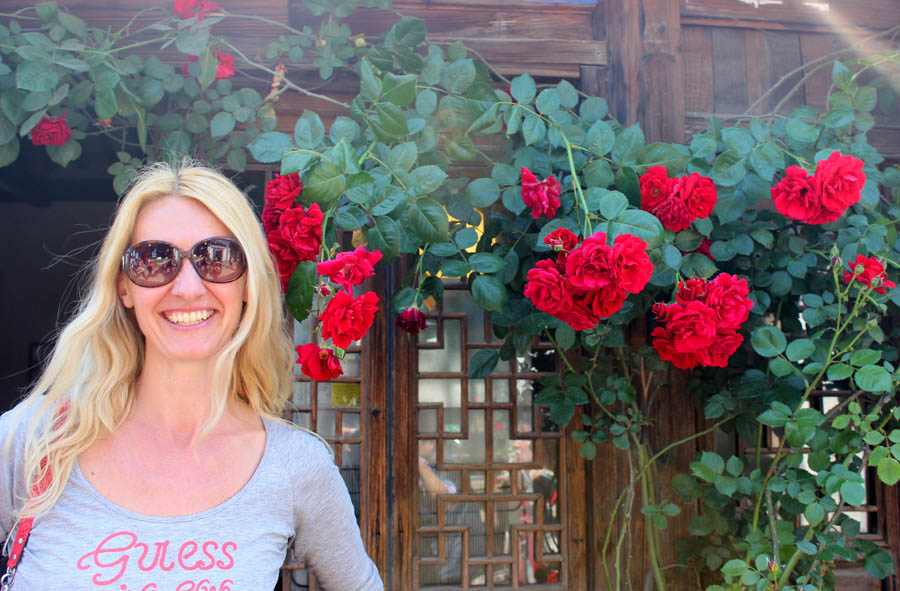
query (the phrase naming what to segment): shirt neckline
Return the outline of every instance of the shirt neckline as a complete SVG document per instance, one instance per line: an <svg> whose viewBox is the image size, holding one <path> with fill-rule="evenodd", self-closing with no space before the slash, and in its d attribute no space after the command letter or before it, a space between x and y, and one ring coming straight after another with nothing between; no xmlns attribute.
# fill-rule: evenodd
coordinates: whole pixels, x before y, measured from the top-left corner
<svg viewBox="0 0 900 591"><path fill-rule="evenodd" d="M237 492L220 503L203 511L184 515L172 516L157 516L136 512L126 508L110 500L101 493L91 484L82 471L78 459L74 462L71 479L73 483L83 487L102 505L106 508L129 518L144 521L162 523L174 523L201 519L219 513L237 502L261 477L264 465L273 453L273 432L269 419L263 417L263 422L266 438L263 454L250 477Z"/></svg>

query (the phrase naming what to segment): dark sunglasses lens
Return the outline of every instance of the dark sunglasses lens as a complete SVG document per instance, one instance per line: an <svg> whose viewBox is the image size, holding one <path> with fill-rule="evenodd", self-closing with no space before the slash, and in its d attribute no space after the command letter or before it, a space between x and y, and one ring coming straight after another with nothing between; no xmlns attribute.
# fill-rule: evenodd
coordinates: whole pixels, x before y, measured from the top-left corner
<svg viewBox="0 0 900 591"><path fill-rule="evenodd" d="M164 285L172 280L178 268L176 250L170 245L163 242L143 242L129 248L125 254L124 266L125 272L131 281L142 287L152 287Z"/></svg>
<svg viewBox="0 0 900 591"><path fill-rule="evenodd" d="M224 283L234 281L243 274L246 266L244 254L239 244L233 240L221 238L214 238L198 242L191 250L192 263L199 276L209 282Z"/></svg>

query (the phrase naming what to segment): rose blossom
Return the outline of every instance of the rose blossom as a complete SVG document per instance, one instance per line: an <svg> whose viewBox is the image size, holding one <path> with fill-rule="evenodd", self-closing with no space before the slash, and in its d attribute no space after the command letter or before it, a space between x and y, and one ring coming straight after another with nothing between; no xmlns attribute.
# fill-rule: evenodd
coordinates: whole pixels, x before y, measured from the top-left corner
<svg viewBox="0 0 900 591"><path fill-rule="evenodd" d="M620 288L612 285L608 285L601 288L580 293L574 299L582 300L587 307L591 312L594 325L600 318L605 318L619 311L627 298L627 292Z"/></svg>
<svg viewBox="0 0 900 591"><path fill-rule="evenodd" d="M606 233L598 232L583 241L580 246L569 253L565 265L566 276L574 287L584 289L596 289L612 283L614 270L613 248L606 244Z"/></svg>
<svg viewBox="0 0 900 591"><path fill-rule="evenodd" d="M666 229L677 232L688 228L694 220L707 217L713 210L717 200L715 185L712 180L697 173L692 173L676 179L668 178L665 168L659 165L650 167L639 179L641 190L641 208L657 217Z"/></svg>
<svg viewBox="0 0 900 591"><path fill-rule="evenodd" d="M548 234L544 239L544 243L557 251L569 251L575 248L578 244L578 237L571 231L565 228L560 228Z"/></svg>
<svg viewBox="0 0 900 591"><path fill-rule="evenodd" d="M747 297L750 292L746 279L725 273L721 273L708 283L705 301L706 305L713 309L718 320L719 329L738 329L747 320L750 310L753 306L753 302Z"/></svg>
<svg viewBox="0 0 900 591"><path fill-rule="evenodd" d="M562 276L554 263L548 260L541 260L527 273L524 294L535 306L539 310L552 315L557 315L566 311L571 305L571 299L572 287L566 279Z"/></svg>
<svg viewBox="0 0 900 591"><path fill-rule="evenodd" d="M234 62L234 56L220 51L216 51L215 55L218 61L216 68L216 79L227 79L235 75Z"/></svg>
<svg viewBox="0 0 900 591"><path fill-rule="evenodd" d="M887 293L885 288L892 288L896 287L896 283L886 278L884 266L880 262L873 258L857 255L856 259L848 263L850 270L844 270L843 281L848 284L856 279L870 288L873 286L873 280L878 280L875 290L878 293L883 294ZM859 269L859 275L855 274Z"/></svg>
<svg viewBox="0 0 900 591"><path fill-rule="evenodd" d="M641 238L628 234L623 234L615 237L613 249L613 263L618 286L627 292L635 294L640 292L650 280L654 268L646 251L647 244Z"/></svg>
<svg viewBox="0 0 900 591"><path fill-rule="evenodd" d="M672 332L663 327L656 327L651 334L653 341L653 346L659 355L661 360L670 362L676 367L680 369L690 370L707 360L707 353L705 348L698 351L682 352L676 349L674 342L674 336Z"/></svg>
<svg viewBox="0 0 900 591"><path fill-rule="evenodd" d="M841 155L839 151L834 151L826 160L818 162L815 173L812 180L813 186L824 208L835 213L840 217L850 206L858 202L861 197L861 191L867 178L863 171L864 161L849 155Z"/></svg>
<svg viewBox="0 0 900 591"><path fill-rule="evenodd" d="M50 145L61 146L67 142L71 137L72 133L70 128L66 122L67 113L63 112L62 116L56 117L50 117L44 116L41 119L30 132L31 141L36 146L43 146Z"/></svg>
<svg viewBox="0 0 900 591"><path fill-rule="evenodd" d="M661 323L666 322L667 318L668 308L666 304L662 302L657 302L652 305L651 310L654 315L656 321Z"/></svg>
<svg viewBox="0 0 900 591"><path fill-rule="evenodd" d="M274 178L266 184L265 197L266 206L267 204L282 210L287 209L293 206L296 199L304 189L298 173L294 173L287 175L278 175L276 172Z"/></svg>
<svg viewBox="0 0 900 591"><path fill-rule="evenodd" d="M332 349L322 348L315 344L310 343L297 347L298 358L296 362L301 364L301 372L314 380L319 381L327 381L332 380L342 375L343 371L340 361L336 358Z"/></svg>
<svg viewBox="0 0 900 591"><path fill-rule="evenodd" d="M261 215L261 220L264 231L268 234L273 232L278 228L280 217L284 210L276 207L268 203L266 203L263 208Z"/></svg>
<svg viewBox="0 0 900 591"><path fill-rule="evenodd" d="M173 15L183 19L192 18L195 14L199 16L198 20L203 20L208 12L220 8L217 3L206 0L174 0Z"/></svg>
<svg viewBox="0 0 900 591"><path fill-rule="evenodd" d="M707 281L695 277L694 278L679 282L677 291L675 297L677 303L684 305L691 301L698 300L702 301L706 298Z"/></svg>
<svg viewBox="0 0 900 591"><path fill-rule="evenodd" d="M667 330L672 334L674 347L680 352L694 352L705 349L716 339L717 325L715 312L707 305L698 301L691 301L684 305L678 304L671 304L667 311Z"/></svg>
<svg viewBox="0 0 900 591"><path fill-rule="evenodd" d="M367 292L356 298L344 291L338 291L330 300L319 318L321 325L321 337L330 338L335 346L345 350L352 342L363 338L371 325L378 308L379 297L373 292Z"/></svg>
<svg viewBox="0 0 900 591"><path fill-rule="evenodd" d="M267 235L267 243L270 251L274 256L282 286L282 291L286 292L289 281L292 274L300 262L299 256L288 241L283 238L279 232L272 232Z"/></svg>
<svg viewBox="0 0 900 591"><path fill-rule="evenodd" d="M313 203L307 211L299 206L285 210L281 215L279 222L278 232L291 246L297 254L299 261L312 261L317 258L321 244L323 215L318 204Z"/></svg>
<svg viewBox="0 0 900 591"><path fill-rule="evenodd" d="M559 197L561 189L560 183L552 176L539 182L533 173L523 166L521 170L522 182L522 195L524 203L532 209L532 215L535 220L543 215L549 218L553 218L560 205Z"/></svg>
<svg viewBox="0 0 900 591"><path fill-rule="evenodd" d="M399 328L404 331L411 334L416 334L427 327L427 321L425 315L418 309L414 307L409 307L397 316L396 323Z"/></svg>
<svg viewBox="0 0 900 591"><path fill-rule="evenodd" d="M727 367L729 358L737 351L743 341L743 336L739 333L733 330L720 330L717 334L715 339L708 349L708 358L703 365L714 367Z"/></svg>
<svg viewBox="0 0 900 591"><path fill-rule="evenodd" d="M594 316L592 308L586 300L587 292L579 292L573 295L571 307L561 312L558 318L568 324L576 331L586 330L594 327L600 318Z"/></svg>
<svg viewBox="0 0 900 591"><path fill-rule="evenodd" d="M778 182L770 191L777 211L786 217L806 223L813 224L827 223L836 220L840 215L823 209L818 196L813 190L812 179L806 170L798 166L790 166L785 171L785 177Z"/></svg>
<svg viewBox="0 0 900 591"><path fill-rule="evenodd" d="M335 283L344 288L347 292L352 293L352 287L361 284L366 278L374 275L374 265L383 257L380 250L369 251L363 246L359 246L352 252L341 252L333 260L329 260L318 263L317 268L318 275L327 275Z"/></svg>

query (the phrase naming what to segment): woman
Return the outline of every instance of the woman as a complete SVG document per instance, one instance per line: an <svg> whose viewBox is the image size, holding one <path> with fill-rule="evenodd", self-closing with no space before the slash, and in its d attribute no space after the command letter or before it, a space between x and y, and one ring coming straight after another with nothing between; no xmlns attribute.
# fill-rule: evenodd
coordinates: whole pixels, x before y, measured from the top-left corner
<svg viewBox="0 0 900 591"><path fill-rule="evenodd" d="M156 164L145 170L124 198L94 264L90 286L75 318L62 330L48 366L24 402L0 419L0 434L6 442L0 467L0 535L9 536L8 551L21 557L13 585L14 591L113 589L117 591L259 591L273 588L288 548L316 574L323 587L330 590L382 590L377 570L364 551L347 490L326 446L315 436L281 422L278 415L292 391L292 344L284 325L277 274L258 222L244 195L218 172L197 166ZM17 552L17 524L35 518L24 552Z"/></svg>

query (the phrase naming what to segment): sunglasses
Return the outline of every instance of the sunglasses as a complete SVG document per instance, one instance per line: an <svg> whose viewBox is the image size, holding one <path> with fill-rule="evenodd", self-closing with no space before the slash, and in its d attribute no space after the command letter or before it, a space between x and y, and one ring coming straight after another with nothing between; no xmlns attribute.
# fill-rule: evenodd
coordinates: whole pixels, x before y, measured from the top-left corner
<svg viewBox="0 0 900 591"><path fill-rule="evenodd" d="M188 258L197 273L203 280L215 283L226 283L235 281L242 276L246 269L246 258L240 245L235 238L217 236L201 240L185 252L169 242L152 240L144 241L129 247L122 256L122 264L125 275L136 285L149 288L164 286L174 280L180 270L183 259Z"/></svg>

